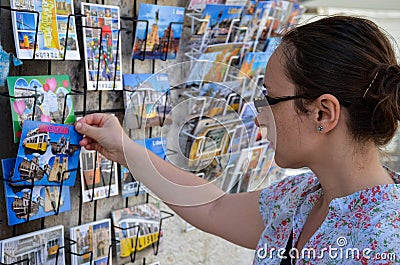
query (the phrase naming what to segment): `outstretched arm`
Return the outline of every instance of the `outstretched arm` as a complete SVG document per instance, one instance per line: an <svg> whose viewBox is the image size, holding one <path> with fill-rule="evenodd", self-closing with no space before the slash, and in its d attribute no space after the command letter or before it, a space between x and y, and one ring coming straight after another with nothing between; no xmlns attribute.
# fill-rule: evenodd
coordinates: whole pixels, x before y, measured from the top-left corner
<svg viewBox="0 0 400 265"><path fill-rule="evenodd" d="M179 215L187 221L202 230L219 236L239 245L250 248L255 248L260 235L264 228L263 222L259 213L258 198L260 192L255 192L239 194L225 194L221 189L189 172L184 171L165 161L143 147L133 142L123 131L117 119L113 115L99 114L93 114L80 119L76 126L77 131L86 135L80 144L90 150L97 150L110 159L128 167L134 176L142 182L174 210Z"/></svg>

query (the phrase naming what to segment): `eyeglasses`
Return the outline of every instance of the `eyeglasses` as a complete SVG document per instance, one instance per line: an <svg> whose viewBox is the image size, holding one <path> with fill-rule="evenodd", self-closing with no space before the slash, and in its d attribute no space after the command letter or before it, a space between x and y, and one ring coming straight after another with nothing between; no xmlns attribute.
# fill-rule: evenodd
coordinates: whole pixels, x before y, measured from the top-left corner
<svg viewBox="0 0 400 265"><path fill-rule="evenodd" d="M275 105L281 102L297 99L304 99L309 98L304 95L287 96L274 98L268 96L266 90L263 90L263 92L264 98L259 98L254 100L254 104L257 111L258 112L260 112L262 107L268 106ZM347 100L338 99L340 103L343 107L349 107L351 104L351 102Z"/></svg>
<svg viewBox="0 0 400 265"><path fill-rule="evenodd" d="M274 98L267 96L269 95L264 94L264 97L266 98L256 99L254 100L254 104L257 111L260 112L261 108L267 106L275 105L281 102L292 100L296 99L305 98L303 95L289 96L280 97Z"/></svg>

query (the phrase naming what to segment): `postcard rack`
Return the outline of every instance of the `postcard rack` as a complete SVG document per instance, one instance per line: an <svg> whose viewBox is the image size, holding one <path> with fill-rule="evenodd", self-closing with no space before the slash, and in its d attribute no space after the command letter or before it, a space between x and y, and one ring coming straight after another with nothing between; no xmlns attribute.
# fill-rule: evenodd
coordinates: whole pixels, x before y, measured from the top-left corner
<svg viewBox="0 0 400 265"><path fill-rule="evenodd" d="M191 51L197 53L202 53L209 43L210 45L209 40L213 37L209 34L212 34L212 29L209 28L210 21L199 17L203 14L196 12L195 12L185 14L191 20L190 35L196 39L191 46ZM222 43L229 43L234 30L238 27L234 25L241 21L238 19L232 19L230 24L229 29L224 41L219 42ZM205 29L204 34L196 35L196 29L201 27Z"/></svg>
<svg viewBox="0 0 400 265"><path fill-rule="evenodd" d="M118 226L114 224L113 227L120 230L125 231L125 232L134 229L135 232L133 237L130 237L122 239L112 238L112 241L115 242L112 246L119 244L121 244L121 241L131 241L131 243L134 247L132 251L128 251L131 252L127 255L125 255L125 256L130 258L130 262L134 263L136 259L136 254L138 250L138 246L141 247L140 244L139 240L141 227L140 225L134 225L126 227L124 227ZM159 222L158 231L156 235L152 234L148 235L146 235L146 237L150 237L152 238L147 240L151 242L151 243L153 250L153 252L155 256L158 254L160 238L161 236L163 220L170 218L174 216L174 214L166 211L161 210L160 213L166 215L161 217ZM155 241L154 237L156 237ZM111 250L111 245L110 248Z"/></svg>
<svg viewBox="0 0 400 265"><path fill-rule="evenodd" d="M200 17L202 14L198 12L186 13L186 15L190 20L191 24L190 29L190 35L193 39L190 40L190 51L186 54L201 54L205 49L209 44L210 46L209 40L212 36L209 36L211 29L209 29L209 20L201 18ZM250 49L248 50L254 52L258 50L257 48L260 42L261 37L263 32L266 30L267 34L264 39L267 39L271 36L273 28L274 21L276 20L277 12L275 8L272 15L268 16L267 23L268 25L261 27L259 27L251 41L244 42L240 42ZM229 28L227 35L224 41L223 41L217 43L234 43L238 41L234 37L239 34L246 36L248 33L249 28L243 26L241 27L237 25L241 20L239 19L232 19ZM199 27L205 28L204 34L196 35L196 28L201 28Z"/></svg>

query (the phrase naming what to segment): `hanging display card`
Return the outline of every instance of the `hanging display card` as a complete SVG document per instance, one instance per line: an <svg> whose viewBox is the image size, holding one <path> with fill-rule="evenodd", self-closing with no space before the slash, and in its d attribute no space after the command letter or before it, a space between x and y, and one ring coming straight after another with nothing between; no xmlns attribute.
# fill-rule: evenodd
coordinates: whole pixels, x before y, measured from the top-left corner
<svg viewBox="0 0 400 265"><path fill-rule="evenodd" d="M169 6L165 6L141 3L140 5L138 19L139 21L136 28L135 40L132 53L132 59L140 59L144 57L146 59L175 59L178 51L179 43L181 36L185 10L183 7ZM146 22L140 20L148 21L148 25Z"/></svg>
<svg viewBox="0 0 400 265"><path fill-rule="evenodd" d="M71 245L71 252L78 254L76 255L71 255L71 264L76 265L91 264L88 262L92 261L91 265L92 264L105 264L112 265L112 258L109 259L108 257L112 257L112 248L110 248L111 242L111 219L105 219L97 221L70 228L70 238L77 243Z"/></svg>
<svg viewBox="0 0 400 265"><path fill-rule="evenodd" d="M14 132L14 142L18 142L21 135L21 129L25 120L30 120L32 119L44 122L46 122L73 124L75 121L73 102L71 96L67 96L71 91L71 84L68 75L54 75L52 76L12 76L7 78L9 93L10 96L15 97L10 99L11 110ZM36 103L34 98L36 94ZM62 119L64 115L64 120Z"/></svg>
<svg viewBox="0 0 400 265"><path fill-rule="evenodd" d="M123 74L123 82L125 90L124 93L124 105L126 110L125 115L125 123L126 127L131 129L135 128L139 128L142 124L149 127L162 125L171 109L172 108L169 100L167 100L167 94L170 88L168 76L169 75L160 73L161 74Z"/></svg>
<svg viewBox="0 0 400 265"><path fill-rule="evenodd" d="M13 181L18 181L18 185L29 185L34 181L34 185L60 185L62 180L64 186L74 186L76 175L76 170L78 167L80 148L79 142L82 138L82 135L78 134L72 125L54 124L27 120L24 125L14 172ZM63 173L70 169L73 172Z"/></svg>
<svg viewBox="0 0 400 265"><path fill-rule="evenodd" d="M117 163L111 161L107 159L102 155L98 152L91 150L87 150L84 148L82 148L80 156L81 179L81 183L83 198L83 202L91 201L117 195L118 193L118 180Z"/></svg>
<svg viewBox="0 0 400 265"><path fill-rule="evenodd" d="M63 248L64 246L64 227L61 225L37 231L0 241L0 252L1 250L0 261L4 264L34 264L51 265L56 264L56 258L59 265L65 265L65 253ZM25 262L21 263L23 259Z"/></svg>
<svg viewBox="0 0 400 265"><path fill-rule="evenodd" d="M73 0L57 0L27 1L11 0L11 7L15 9L34 11L39 12L24 12L12 11L12 18L15 44L17 57L21 59L33 59L33 52L36 44L35 59L54 60L59 60L64 59L64 50L67 49L65 60L80 60L80 56L75 25L75 20L73 16L70 17L68 35L68 41L66 36L68 15L74 14ZM39 24L37 19L39 14ZM35 31L38 30L37 37ZM67 42L67 47L64 46Z"/></svg>
<svg viewBox="0 0 400 265"><path fill-rule="evenodd" d="M70 188L65 186L61 189L57 186L47 186L19 187L13 186L10 182L14 169L16 158L10 158L8 159L3 159L2 164L4 183L4 187L7 213L8 217L8 223L10 226L28 221L28 219L33 220L71 210L70 197Z"/></svg>
<svg viewBox="0 0 400 265"><path fill-rule="evenodd" d="M112 218L114 227L115 239L119 241L120 246L117 249L118 264L124 264L130 260L130 255L134 253L134 251L140 251L148 247L153 243L157 242L160 233L159 229L160 225L160 211L154 204L149 203L145 204L137 205L127 208L120 209L112 212Z"/></svg>
<svg viewBox="0 0 400 265"><path fill-rule="evenodd" d="M82 2L81 9L85 17L82 17L84 46L85 52L85 63L87 87L88 90L122 90L121 65L121 44L119 30L120 32L120 12L119 7L115 6L101 5Z"/></svg>

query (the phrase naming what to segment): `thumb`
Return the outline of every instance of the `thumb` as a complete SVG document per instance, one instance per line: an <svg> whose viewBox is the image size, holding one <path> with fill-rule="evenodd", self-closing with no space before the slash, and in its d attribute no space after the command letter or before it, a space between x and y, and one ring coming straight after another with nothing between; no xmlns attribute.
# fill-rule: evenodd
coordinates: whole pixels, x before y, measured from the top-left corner
<svg viewBox="0 0 400 265"><path fill-rule="evenodd" d="M99 128L97 127L91 126L85 123L80 122L78 121L75 126L76 131L93 139L96 139L96 137L98 134L98 132Z"/></svg>

